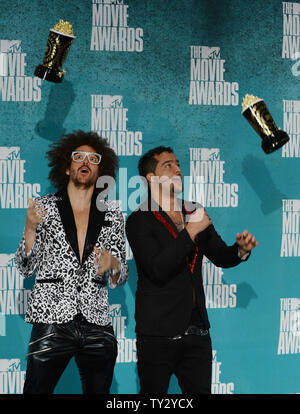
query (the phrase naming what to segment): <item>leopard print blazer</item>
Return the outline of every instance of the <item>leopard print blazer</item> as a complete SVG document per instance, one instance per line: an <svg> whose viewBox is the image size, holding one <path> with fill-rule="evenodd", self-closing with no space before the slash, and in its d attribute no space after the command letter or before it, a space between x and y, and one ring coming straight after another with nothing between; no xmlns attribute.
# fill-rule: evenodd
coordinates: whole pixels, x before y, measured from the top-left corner
<svg viewBox="0 0 300 414"><path fill-rule="evenodd" d="M90 322L103 326L111 323L109 311L108 293L107 284L112 288L124 284L128 277L128 269L126 261L124 226L123 216L115 201L99 200L98 202L95 191L92 200L87 233L82 261L80 262L75 221L66 189L54 194L39 197L35 200L38 206L42 207L47 213L45 221L38 225L34 244L30 252L26 256L24 233L15 255L15 263L21 275L25 278L36 274L35 283L30 295L24 321L31 323L65 323L71 321L77 313L81 313ZM112 285L111 276L109 271L100 276L96 274L94 246L108 251L119 260L121 267L120 275L116 285Z"/></svg>

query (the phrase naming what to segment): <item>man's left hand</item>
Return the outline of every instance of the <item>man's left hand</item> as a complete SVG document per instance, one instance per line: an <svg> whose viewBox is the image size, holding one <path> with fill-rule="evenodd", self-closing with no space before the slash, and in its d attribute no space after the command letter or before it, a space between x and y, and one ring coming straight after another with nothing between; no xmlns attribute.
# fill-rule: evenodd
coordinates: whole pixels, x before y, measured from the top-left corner
<svg viewBox="0 0 300 414"><path fill-rule="evenodd" d="M240 248L240 257L242 257L247 253L248 253L259 244L256 240L254 236L246 230L244 230L243 233L238 233L236 237L236 242Z"/></svg>
<svg viewBox="0 0 300 414"><path fill-rule="evenodd" d="M119 262L110 252L105 250L101 250L95 247L94 246L95 256L95 265L97 270L97 274L101 274L108 270L111 270L118 269L120 266Z"/></svg>

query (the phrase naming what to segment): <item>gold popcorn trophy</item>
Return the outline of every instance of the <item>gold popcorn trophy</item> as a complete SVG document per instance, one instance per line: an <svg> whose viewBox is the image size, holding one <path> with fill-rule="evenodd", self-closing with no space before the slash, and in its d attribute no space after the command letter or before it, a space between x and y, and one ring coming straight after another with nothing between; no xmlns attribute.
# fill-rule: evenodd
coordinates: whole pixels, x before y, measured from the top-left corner
<svg viewBox="0 0 300 414"><path fill-rule="evenodd" d="M262 139L262 143L261 145L264 152L268 154L274 152L285 144L289 141L289 137L286 132L279 129L276 125L263 99L259 98L255 96L246 94L242 103L242 113L254 129Z"/></svg>
<svg viewBox="0 0 300 414"><path fill-rule="evenodd" d="M74 35L72 25L68 22L60 19L58 23L51 29L49 35L46 50L44 57L43 64L37 66L35 70L34 75L44 80L57 83L61 83L63 79L64 74L66 71L60 69L64 61L75 36Z"/></svg>

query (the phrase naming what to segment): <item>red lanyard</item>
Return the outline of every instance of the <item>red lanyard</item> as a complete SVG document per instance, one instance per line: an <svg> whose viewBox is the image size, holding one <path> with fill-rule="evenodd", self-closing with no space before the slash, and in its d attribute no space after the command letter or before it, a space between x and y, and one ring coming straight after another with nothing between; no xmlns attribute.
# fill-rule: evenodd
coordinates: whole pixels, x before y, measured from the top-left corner
<svg viewBox="0 0 300 414"><path fill-rule="evenodd" d="M157 220L161 222L172 235L175 239L179 236L178 235L174 230L169 222L157 211L152 211ZM192 273L193 273L198 252L198 245L196 245L194 256L192 263L189 262L187 258L187 262L190 268L191 272Z"/></svg>

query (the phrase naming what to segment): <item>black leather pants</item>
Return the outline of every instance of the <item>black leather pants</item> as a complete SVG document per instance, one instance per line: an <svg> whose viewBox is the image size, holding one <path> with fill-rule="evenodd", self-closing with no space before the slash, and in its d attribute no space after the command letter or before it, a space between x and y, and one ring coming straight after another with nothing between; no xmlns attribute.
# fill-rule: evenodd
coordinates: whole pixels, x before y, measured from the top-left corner
<svg viewBox="0 0 300 414"><path fill-rule="evenodd" d="M74 356L79 370L82 386L82 390L84 394L108 394L109 392L112 380L114 367L117 355L117 343L111 326L102 327L94 324L89 323L81 316L77 316L72 322L61 324L33 324L28 353L26 377L23 394L51 394L69 361Z"/></svg>

